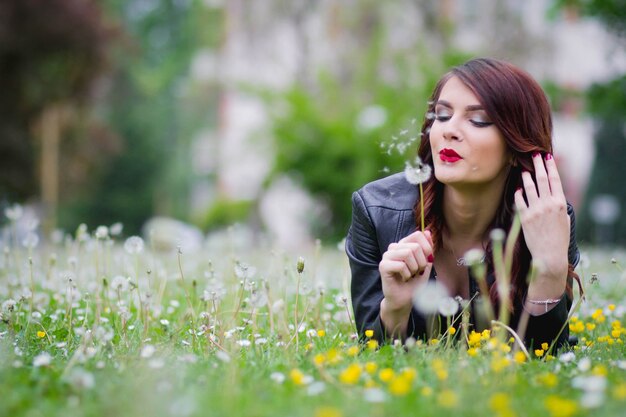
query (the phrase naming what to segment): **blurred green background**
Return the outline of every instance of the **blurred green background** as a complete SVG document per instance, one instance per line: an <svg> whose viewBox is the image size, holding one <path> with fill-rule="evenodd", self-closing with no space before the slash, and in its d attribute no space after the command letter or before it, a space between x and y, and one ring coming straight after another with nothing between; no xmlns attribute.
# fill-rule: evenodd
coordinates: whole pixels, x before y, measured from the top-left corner
<svg viewBox="0 0 626 417"><path fill-rule="evenodd" d="M350 194L368 181L402 170L404 162L414 154L427 99L435 82L448 68L475 56L494 56L522 66L540 80L551 100L556 120L557 159L561 159L567 194L577 209L579 240L592 243L626 244L626 184L621 181L626 154L626 0L483 1L479 0L413 1L214 0L2 0L0 10L0 207L20 202L41 218L45 234L59 228L72 231L82 222L93 228L122 221L125 235L139 234L147 219L165 215L186 222L206 233L236 222L246 225L256 235L267 234L287 245L303 244L319 237L325 242L339 242L350 224ZM570 133L579 139L568 142Z"/></svg>

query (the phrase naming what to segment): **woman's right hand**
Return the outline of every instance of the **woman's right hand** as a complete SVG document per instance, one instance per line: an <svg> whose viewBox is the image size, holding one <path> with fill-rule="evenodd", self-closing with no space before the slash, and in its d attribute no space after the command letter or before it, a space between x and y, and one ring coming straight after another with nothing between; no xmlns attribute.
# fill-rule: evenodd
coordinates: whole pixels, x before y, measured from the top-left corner
<svg viewBox="0 0 626 417"><path fill-rule="evenodd" d="M413 293L418 285L427 281L431 271L434 258L431 234L428 230L424 232L417 231L407 236L398 242L390 244L387 251L383 255L379 267L384 297L381 312L386 309L385 313L400 317L410 314L412 306Z"/></svg>

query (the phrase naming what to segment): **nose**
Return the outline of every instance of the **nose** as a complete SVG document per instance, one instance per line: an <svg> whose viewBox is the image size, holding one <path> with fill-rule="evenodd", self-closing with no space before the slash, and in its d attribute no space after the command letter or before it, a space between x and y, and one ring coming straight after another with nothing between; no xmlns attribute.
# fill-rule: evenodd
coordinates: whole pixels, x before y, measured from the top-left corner
<svg viewBox="0 0 626 417"><path fill-rule="evenodd" d="M461 140L462 136L458 124L458 120L456 116L453 116L447 121L443 125L443 137L447 140Z"/></svg>

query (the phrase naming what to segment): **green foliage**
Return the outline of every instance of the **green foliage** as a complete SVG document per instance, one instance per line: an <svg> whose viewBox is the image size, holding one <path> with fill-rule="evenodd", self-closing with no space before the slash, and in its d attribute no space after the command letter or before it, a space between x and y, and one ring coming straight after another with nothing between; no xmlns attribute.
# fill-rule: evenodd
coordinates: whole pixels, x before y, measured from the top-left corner
<svg viewBox="0 0 626 417"><path fill-rule="evenodd" d="M599 122L595 135L595 159L582 210L579 214L579 226L578 230L580 238L592 241L600 235L599 226L594 225L592 217L592 201L599 195L610 195L616 198L621 207L621 214L614 225L608 226L610 234L604 237L610 239L615 243L626 244L626 216L622 213L626 212L626 183L617 179L623 177L624 168L623 164L626 153L626 132L624 126L624 114L626 114L626 75L622 75L603 84L593 84L586 93L588 111ZM554 2L553 13L568 7L578 10L585 16L597 19L603 23L623 41L626 39L626 0L558 0Z"/></svg>
<svg viewBox="0 0 626 417"><path fill-rule="evenodd" d="M626 245L626 184L622 181L616 180L623 177L624 167L624 157L626 153L626 133L623 116L626 112L626 75L604 84L594 84L587 93L589 110L593 116L597 118L599 122L595 137L595 157L592 174L588 186L582 211L579 216L580 234L581 238L591 240L597 237L599 232L593 222L591 210L592 201L599 195L613 195L619 203L621 208L621 214L617 219L616 223L610 227L612 236L607 237L622 245Z"/></svg>
<svg viewBox="0 0 626 417"><path fill-rule="evenodd" d="M93 173L88 185L65 205L61 224L66 228L73 228L79 220L92 226L120 221L125 224L125 233L138 233L144 221L156 212L164 212L182 219L188 217L189 185L192 174L189 162L189 147L191 136L206 114L206 106L190 107L182 87L187 83L191 56L203 42L218 42L222 19L220 12L209 10L198 1L159 0L155 2L108 0L105 4L110 14L126 31L128 44L116 52L117 71L111 81L111 88L97 111L123 143L120 151Z"/></svg>
<svg viewBox="0 0 626 417"><path fill-rule="evenodd" d="M280 94L267 96L272 108L272 130L275 140L276 156L273 174L286 173L294 176L305 188L329 207L332 217L325 228L315 230L319 237L339 240L345 235L351 216L350 194L370 181L403 170L403 161L414 157L419 142L421 125L431 91L439 77L451 66L463 62L468 56L455 53L444 54L443 58L431 56L424 48L416 48L413 55L404 50L390 57L380 47L381 41L376 39L354 67L354 73L349 76L320 73L314 88L296 84ZM383 110L386 116L381 125L370 129L359 127L358 120L361 112L369 106L375 106ZM390 147L395 135L395 140L409 145L406 149L398 151L398 147ZM394 77L382 77L381 70L386 66L393 68Z"/></svg>
<svg viewBox="0 0 626 417"><path fill-rule="evenodd" d="M200 220L199 223L204 230L212 230L230 225L236 223L245 222L249 217L255 202L248 200L239 200L217 199L211 206Z"/></svg>

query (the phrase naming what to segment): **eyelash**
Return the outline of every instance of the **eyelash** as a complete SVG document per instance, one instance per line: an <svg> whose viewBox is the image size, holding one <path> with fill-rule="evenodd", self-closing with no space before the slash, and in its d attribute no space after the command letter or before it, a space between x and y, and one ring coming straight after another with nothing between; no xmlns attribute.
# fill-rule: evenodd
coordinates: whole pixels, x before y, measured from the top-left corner
<svg viewBox="0 0 626 417"><path fill-rule="evenodd" d="M493 123L491 122L483 122L470 119L470 124L471 122L474 126L482 128L483 127L487 127L493 125ZM436 121L443 122L447 121L452 117L450 116L444 116L436 115L435 118Z"/></svg>

